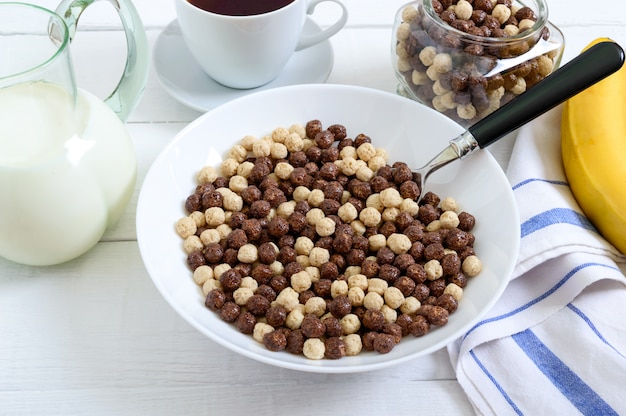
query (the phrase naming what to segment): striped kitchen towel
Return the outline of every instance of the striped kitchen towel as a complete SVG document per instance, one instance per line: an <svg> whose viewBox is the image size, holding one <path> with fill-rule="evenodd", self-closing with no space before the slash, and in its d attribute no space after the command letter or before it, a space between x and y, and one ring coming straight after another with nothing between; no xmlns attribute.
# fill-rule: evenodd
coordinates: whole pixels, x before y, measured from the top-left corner
<svg viewBox="0 0 626 416"><path fill-rule="evenodd" d="M462 337L447 347L459 381L477 413L487 415L626 415L626 279L623 272L626 258L602 238L582 213L569 189L562 165L560 151L560 106L520 129L507 173L519 207L521 228L520 254L512 278L503 295L489 313Z"/></svg>

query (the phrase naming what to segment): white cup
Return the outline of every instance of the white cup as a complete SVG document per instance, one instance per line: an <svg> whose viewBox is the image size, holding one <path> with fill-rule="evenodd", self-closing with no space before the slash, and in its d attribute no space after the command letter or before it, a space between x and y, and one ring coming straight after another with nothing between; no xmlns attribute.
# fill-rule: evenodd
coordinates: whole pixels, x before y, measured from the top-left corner
<svg viewBox="0 0 626 416"><path fill-rule="evenodd" d="M347 10L340 0L295 0L283 7L273 11L260 14L241 16L219 14L206 11L193 5L186 0L176 0L176 8L178 21L185 43L197 62L212 79L228 87L242 89L259 87L271 81L279 74L295 51L301 50L322 42L337 33L347 22ZM341 16L332 26L313 34L303 34L302 30L308 15L312 14L318 4L327 1L333 2L341 6Z"/></svg>

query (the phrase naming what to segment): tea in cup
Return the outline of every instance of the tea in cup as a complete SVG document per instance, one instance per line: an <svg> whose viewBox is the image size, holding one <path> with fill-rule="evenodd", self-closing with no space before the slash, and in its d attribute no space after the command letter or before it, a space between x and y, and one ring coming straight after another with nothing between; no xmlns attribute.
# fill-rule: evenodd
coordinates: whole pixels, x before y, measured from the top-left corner
<svg viewBox="0 0 626 416"><path fill-rule="evenodd" d="M256 0L176 0L176 8L178 21L185 43L199 66L215 81L228 87L240 89L246 89L258 87L268 83L278 76L289 60L294 52L313 46L335 35L347 22L347 10L340 0L269 0L260 2ZM332 26L313 34L303 34L303 28L308 15L312 14L316 6L323 2L333 2L340 6L342 14Z"/></svg>

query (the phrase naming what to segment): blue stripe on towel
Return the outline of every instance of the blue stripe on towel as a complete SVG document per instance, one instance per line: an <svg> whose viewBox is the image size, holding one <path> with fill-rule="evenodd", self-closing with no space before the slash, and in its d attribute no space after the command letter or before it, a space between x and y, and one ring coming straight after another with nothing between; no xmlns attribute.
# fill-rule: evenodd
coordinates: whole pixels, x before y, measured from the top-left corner
<svg viewBox="0 0 626 416"><path fill-rule="evenodd" d="M507 313L480 321L475 325L464 335L463 339L465 339L468 335L481 326L493 322L508 318L529 308L552 294L562 286L574 275L579 271L588 267L597 266L619 271L618 268L606 264L598 263L585 263L580 265L579 265L568 272L559 282L544 293L521 306Z"/></svg>
<svg viewBox="0 0 626 416"><path fill-rule="evenodd" d="M538 368L571 403L582 413L586 415L617 415L617 413L589 386L561 360L530 330L526 330L512 336L515 341L529 358L533 361Z"/></svg>
<svg viewBox="0 0 626 416"><path fill-rule="evenodd" d="M609 343L595 326L589 317L587 316L579 309L571 303L566 306L571 310L577 315L588 325L591 330L601 341L612 349L621 357L625 359L624 355L611 344Z"/></svg>
<svg viewBox="0 0 626 416"><path fill-rule="evenodd" d="M512 408L518 415L523 415L523 413L517 406L503 388L497 381L493 375L492 375L478 358L474 351L470 349L469 353L481 370L494 385L499 392L501 393L505 400Z"/></svg>
<svg viewBox="0 0 626 416"><path fill-rule="evenodd" d="M552 180L537 178L529 178L513 186L512 189L515 190L521 187L530 183L537 182L549 183L550 184L562 186L568 186L568 183L564 181L556 180Z"/></svg>
<svg viewBox="0 0 626 416"><path fill-rule="evenodd" d="M593 231L595 231L594 227L585 216L573 210L565 208L555 208L543 212L530 218L521 225L521 234L522 238L534 232L555 224L570 224Z"/></svg>

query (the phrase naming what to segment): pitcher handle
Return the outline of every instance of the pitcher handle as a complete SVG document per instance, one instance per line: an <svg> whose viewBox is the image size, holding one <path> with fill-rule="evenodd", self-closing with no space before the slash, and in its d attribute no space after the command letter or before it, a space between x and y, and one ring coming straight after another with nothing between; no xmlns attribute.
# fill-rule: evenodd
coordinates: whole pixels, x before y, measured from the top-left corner
<svg viewBox="0 0 626 416"><path fill-rule="evenodd" d="M112 93L104 100L122 121L126 120L139 101L146 85L149 68L149 48L146 33L137 11L130 0L62 0L55 12L64 18L69 30L70 40L74 38L80 16L89 5L98 1L109 1L115 8L121 20L125 32L127 44L127 56L125 68L118 84Z"/></svg>

